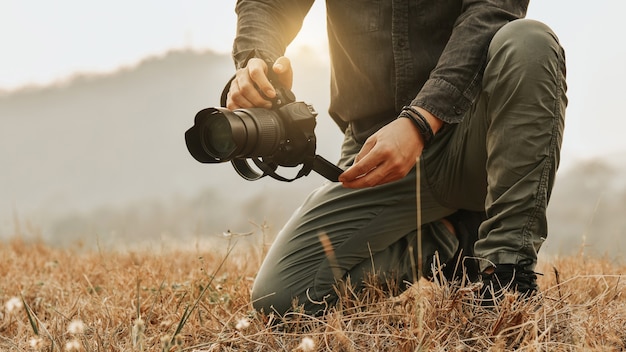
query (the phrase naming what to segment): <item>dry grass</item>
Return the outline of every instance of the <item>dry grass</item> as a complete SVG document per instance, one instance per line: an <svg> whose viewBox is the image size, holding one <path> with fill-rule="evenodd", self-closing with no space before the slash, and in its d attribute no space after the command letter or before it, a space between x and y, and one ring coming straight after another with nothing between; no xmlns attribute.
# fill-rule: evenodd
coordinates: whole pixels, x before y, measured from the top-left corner
<svg viewBox="0 0 626 352"><path fill-rule="evenodd" d="M546 274L539 279L544 298L522 304L512 296L493 309L485 309L476 304L473 293L475 286L422 282L398 297L389 298L373 285L357 297L346 287L341 303L321 317L313 317L295 312L279 321L273 316L260 316L250 307L249 292L261 256L255 248L239 248L226 256L224 250L169 250L125 252L113 251L96 252L77 249L56 249L42 244L13 241L0 244L0 304L0 351L46 351L234 351L498 351L502 350L547 351L626 350L626 308L624 266L582 255L557 259L542 263L539 269Z"/></svg>

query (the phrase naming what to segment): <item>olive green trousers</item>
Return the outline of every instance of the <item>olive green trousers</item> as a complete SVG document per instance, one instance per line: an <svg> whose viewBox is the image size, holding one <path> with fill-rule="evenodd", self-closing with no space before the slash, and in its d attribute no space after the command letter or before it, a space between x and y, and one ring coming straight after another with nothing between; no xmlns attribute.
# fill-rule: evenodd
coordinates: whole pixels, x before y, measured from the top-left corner
<svg viewBox="0 0 626 352"><path fill-rule="evenodd" d="M524 259L537 260L537 254L548 233L546 210L558 165L564 125L564 114L567 103L564 53L554 33L542 23L530 20L517 20L506 25L495 35L490 45L481 94L460 124L444 126L420 159L420 170L414 170L401 180L376 187L356 190L343 188L341 184L328 182L310 194L279 233L266 256L253 285L252 299L255 309L282 314L292 309L295 301L309 313L316 313L338 300L334 285L348 278L358 291L369 274L377 276L381 282L393 282L400 291L415 280L418 266L427 276L435 252L441 264L451 259L459 246L459 240L439 220L461 209L486 212L487 218L480 226L474 252L482 269L493 264L514 264ZM363 145L354 139L348 126L342 148L341 167L348 168ZM421 232L418 239L418 210L421 216ZM420 194L419 210L416 196Z"/></svg>

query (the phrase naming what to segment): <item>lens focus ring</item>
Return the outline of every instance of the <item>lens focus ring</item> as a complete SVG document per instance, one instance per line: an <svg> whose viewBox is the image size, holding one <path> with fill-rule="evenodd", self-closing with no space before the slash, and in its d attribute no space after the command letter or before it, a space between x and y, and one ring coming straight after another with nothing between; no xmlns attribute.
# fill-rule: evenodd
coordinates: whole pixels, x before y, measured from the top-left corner
<svg viewBox="0 0 626 352"><path fill-rule="evenodd" d="M257 113L253 118L258 128L257 135L258 137L254 153L259 156L266 156L274 154L279 146L280 142L284 137L284 130L281 124L281 121L279 117L275 112L269 110L265 110L261 113Z"/></svg>

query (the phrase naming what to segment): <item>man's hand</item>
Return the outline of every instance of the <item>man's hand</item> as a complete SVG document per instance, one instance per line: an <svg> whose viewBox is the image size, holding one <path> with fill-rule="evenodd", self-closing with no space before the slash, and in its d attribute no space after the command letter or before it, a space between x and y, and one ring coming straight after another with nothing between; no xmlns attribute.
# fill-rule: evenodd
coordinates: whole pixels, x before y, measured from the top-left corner
<svg viewBox="0 0 626 352"><path fill-rule="evenodd" d="M417 128L409 118L400 118L391 122L369 137L356 157L353 165L340 175L339 180L346 188L358 188L371 187L402 179L415 166L417 158L421 155L424 147L423 139ZM443 122L425 110L418 108L427 119L435 133L441 128Z"/></svg>
<svg viewBox="0 0 626 352"><path fill-rule="evenodd" d="M274 98L276 93L267 76L268 65L262 60L257 58L253 58L248 61L247 66L238 70L236 73L235 78L231 83L230 89L227 95L227 102L226 107L231 110L239 108L250 108L254 107L271 108L272 104L267 98ZM289 59L283 56L277 59L272 68L271 68L277 76L280 83L286 88L291 89L293 77L293 73Z"/></svg>

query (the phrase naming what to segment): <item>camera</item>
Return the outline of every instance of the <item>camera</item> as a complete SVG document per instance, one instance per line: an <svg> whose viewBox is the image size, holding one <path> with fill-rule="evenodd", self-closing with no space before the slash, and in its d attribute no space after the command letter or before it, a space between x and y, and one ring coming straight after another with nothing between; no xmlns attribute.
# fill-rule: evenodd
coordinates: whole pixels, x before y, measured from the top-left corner
<svg viewBox="0 0 626 352"><path fill-rule="evenodd" d="M185 132L186 145L191 155L198 161L204 163L218 163L230 161L239 175L248 180L256 180L267 175L278 180L289 182L315 171L329 180L336 182L343 171L337 166L316 154L316 139L314 131L317 113L312 106L303 102L296 102L293 94L289 89L274 86L278 95L272 100L272 109L254 108L230 110L219 107L206 108L196 114L193 126ZM276 173L278 166L287 167L296 167L300 165L300 169L294 178L286 178ZM252 160L261 173L251 167L247 159Z"/></svg>

